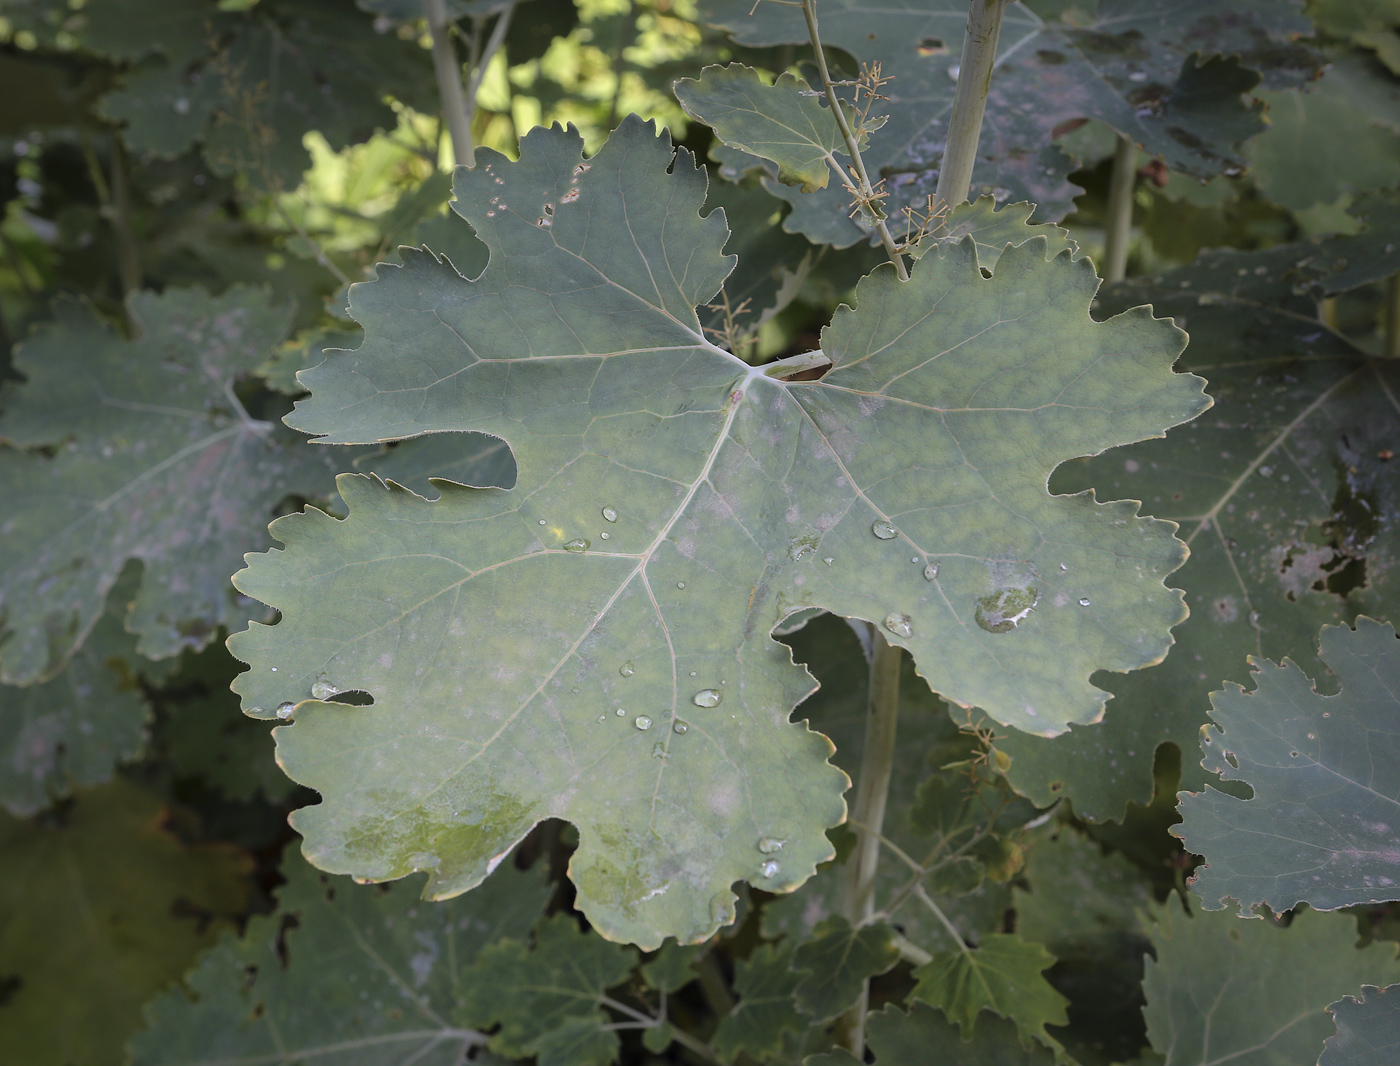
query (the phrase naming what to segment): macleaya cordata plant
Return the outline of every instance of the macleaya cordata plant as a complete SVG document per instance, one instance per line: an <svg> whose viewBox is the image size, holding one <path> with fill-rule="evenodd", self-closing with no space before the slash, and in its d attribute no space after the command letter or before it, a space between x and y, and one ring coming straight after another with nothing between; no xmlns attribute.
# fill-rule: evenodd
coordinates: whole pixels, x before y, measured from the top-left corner
<svg viewBox="0 0 1400 1066"><path fill-rule="evenodd" d="M39 872L6 880L4 912L53 916L79 896L140 947L115 949L105 971L142 959L140 981L85 980L134 1064L1381 1062L1400 985L1397 952L1357 938L1345 908L1378 908L1400 896L1400 649L1391 623L1400 202L1376 180L1324 203L1297 192L1293 234L1144 272L1147 241L1133 228L1155 194L1212 208L1253 159L1260 188L1286 188L1268 113L1341 60L1387 86L1399 22L1285 0L702 0L698 8L547 0L184 1L144 22L141 42L103 0L78 9L0 2L4 33L120 71L95 109L113 146L81 157L103 199L125 325L99 299L54 301L0 393L0 865ZM172 166L185 153L320 272L342 317L304 312L254 284L180 283L174 267L139 245L130 168ZM121 1061L82 1032L100 1012L59 1005L64 956L0 919L0 1032L40 1062ZM258 867L273 912L247 917L255 897L244 852L160 805L149 778L290 814L301 854ZM381 214L293 189L315 156L399 124L351 155L366 167L401 153L396 204ZM530 123L563 70L601 81L559 113L607 115L606 130ZM672 93L690 127L622 115L638 84ZM126 883L105 883L99 854L107 837L132 841ZM375 231L358 261L317 217ZM287 838L238 830L238 848L272 855ZM156 771L102 784L143 749ZM1069 220L1083 180L1102 212ZM1368 938L1390 936L1385 911L1369 910Z"/></svg>

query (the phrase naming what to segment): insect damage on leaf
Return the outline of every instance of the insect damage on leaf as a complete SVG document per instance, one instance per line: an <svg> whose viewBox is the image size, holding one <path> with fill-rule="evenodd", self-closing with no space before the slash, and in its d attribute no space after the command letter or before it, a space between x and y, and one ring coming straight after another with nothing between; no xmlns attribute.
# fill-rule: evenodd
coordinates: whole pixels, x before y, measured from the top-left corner
<svg viewBox="0 0 1400 1066"><path fill-rule="evenodd" d="M428 869L434 897L470 889L540 819L565 817L581 832L571 869L581 909L603 935L655 947L667 935L695 942L732 918L734 880L786 893L832 854L823 830L842 820L845 776L826 762L830 743L787 718L812 683L769 634L787 615L812 606L871 620L907 649L934 689L1007 725L1049 735L1100 717L1105 695L1088 681L1093 670L1133 670L1161 659L1184 606L1162 581L1185 557L1170 524L1136 516L1136 505L1047 493L1046 478L1061 461L1160 433L1205 409L1200 379L1170 371L1185 336L1144 307L1099 324L1087 312L1098 282L1088 262L1046 257L1043 238L1003 252L992 278L982 276L973 240L927 252L906 285L885 268L868 277L821 338L833 368L821 381L781 382L705 340L696 314L732 269L722 212L699 217L706 181L688 154L632 118L589 160L575 131L533 130L515 163L489 151L456 177L456 208L491 250L488 268L473 282L424 252L351 291L351 311L366 329L365 344L300 375L311 394L287 421L329 443L373 442L447 432L485 432L509 442L519 471L512 489L471 489L438 480L436 502L372 477L342 476L347 520L309 513L273 525L286 550L251 557L236 586L281 611L281 622L235 635L229 647L252 667L235 685L249 708L295 707L296 725L277 731L282 766L325 798L294 817L318 866L379 880ZM328 706L317 684L371 693L374 707ZM1001 625L985 622L987 597L1023 603Z"/></svg>

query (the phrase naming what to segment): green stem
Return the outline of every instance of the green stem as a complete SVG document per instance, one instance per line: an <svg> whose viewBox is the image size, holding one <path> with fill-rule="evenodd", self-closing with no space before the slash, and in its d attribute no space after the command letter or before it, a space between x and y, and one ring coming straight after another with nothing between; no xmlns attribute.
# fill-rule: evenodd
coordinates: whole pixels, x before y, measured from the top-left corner
<svg viewBox="0 0 1400 1066"><path fill-rule="evenodd" d="M820 38L814 0L800 0L818 68L830 109L841 133L852 161L852 167L857 184L853 191L858 201L864 205L875 220L875 228L888 257L895 267L901 280L908 280L908 269L883 218L878 216L877 199L860 151L857 139L848 122L829 72Z"/></svg>
<svg viewBox="0 0 1400 1066"><path fill-rule="evenodd" d="M865 739L851 822L857 833L857 845L848 867L844 898L845 915L854 927L867 923L875 912L875 892L884 818L892 772L898 720L902 648L889 644L872 624L870 628L873 642ZM868 981L857 1003L838 1020L836 1034L838 1040L860 1059L864 1050L864 1025L868 1002Z"/></svg>
<svg viewBox="0 0 1400 1066"><path fill-rule="evenodd" d="M479 56L473 56L473 69L467 92L466 109L467 126L469 130L475 117L480 86L494 56L503 44L515 9L515 4L513 0L498 15L485 49ZM474 159L464 164L470 167L474 164Z"/></svg>
<svg viewBox="0 0 1400 1066"><path fill-rule="evenodd" d="M447 124L453 145L454 160L459 165L472 166L474 161L474 146L466 97L461 78L461 69L450 34L451 21L447 14L445 0L422 0L432 43L432 59L443 116Z"/></svg>
<svg viewBox="0 0 1400 1066"><path fill-rule="evenodd" d="M1003 15L1010 0L971 0L957 83L934 203L934 212L944 212L968 199Z"/></svg>
<svg viewBox="0 0 1400 1066"><path fill-rule="evenodd" d="M1106 229L1106 242L1103 278L1106 282L1120 281L1125 277L1133 210L1136 175L1136 145L1133 139L1119 135L1117 139L1109 190Z"/></svg>
<svg viewBox="0 0 1400 1066"><path fill-rule="evenodd" d="M1400 272L1390 276L1386 284L1386 305L1383 355L1389 358L1400 358Z"/></svg>

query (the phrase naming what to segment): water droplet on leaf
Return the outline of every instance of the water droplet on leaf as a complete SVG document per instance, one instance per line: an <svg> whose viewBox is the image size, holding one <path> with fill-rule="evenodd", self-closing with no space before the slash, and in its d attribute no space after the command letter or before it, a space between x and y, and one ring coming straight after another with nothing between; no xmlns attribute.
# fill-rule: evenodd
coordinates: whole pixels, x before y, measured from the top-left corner
<svg viewBox="0 0 1400 1066"><path fill-rule="evenodd" d="M582 538L576 538L563 543L564 550L574 553L581 553L587 551L590 546L590 542Z"/></svg>
<svg viewBox="0 0 1400 1066"><path fill-rule="evenodd" d="M603 531L599 533L600 539L605 541L610 539L611 534L607 531Z"/></svg>
<svg viewBox="0 0 1400 1066"><path fill-rule="evenodd" d="M696 693L692 698L692 703L698 707L707 708L711 708L716 706L722 701L722 695L717 689L703 689Z"/></svg>
<svg viewBox="0 0 1400 1066"><path fill-rule="evenodd" d="M620 675L624 677L631 677L635 672L634 664L630 660L621 665L619 669Z"/></svg>
<svg viewBox="0 0 1400 1066"><path fill-rule="evenodd" d="M638 715L634 721L634 725L638 730L643 731L648 730L653 723L651 718L646 715Z"/></svg>
<svg viewBox="0 0 1400 1066"><path fill-rule="evenodd" d="M1078 602L1081 607L1087 607L1091 605L1091 602L1089 598L1080 598Z"/></svg>
<svg viewBox="0 0 1400 1066"><path fill-rule="evenodd" d="M543 526L547 524L547 519L542 518L538 520L538 525Z"/></svg>
<svg viewBox="0 0 1400 1066"><path fill-rule="evenodd" d="M834 557L826 557L822 560L828 567L831 566L834 561Z"/></svg>
<svg viewBox="0 0 1400 1066"><path fill-rule="evenodd" d="M610 523L615 523L618 519L618 513L616 509L611 506L604 506L601 512L603 518Z"/></svg>
<svg viewBox="0 0 1400 1066"><path fill-rule="evenodd" d="M885 520L878 520L872 524L872 532L878 538L884 540L894 539L898 534L898 529L892 524Z"/></svg>
<svg viewBox="0 0 1400 1066"><path fill-rule="evenodd" d="M1036 587L1004 589L978 599L975 614L976 623L986 631L994 633L1005 633L1017 628L1029 615L1038 603L1039 593Z"/></svg>
<svg viewBox="0 0 1400 1066"><path fill-rule="evenodd" d="M759 840L757 847L759 851L764 854L772 854L780 850L784 844L784 840L771 837L764 837Z"/></svg>
<svg viewBox="0 0 1400 1066"><path fill-rule="evenodd" d="M615 715L619 717L624 717L626 714L625 708L619 707L615 710Z"/></svg>
<svg viewBox="0 0 1400 1066"><path fill-rule="evenodd" d="M315 681L311 687L311 693L313 697L318 700L326 700L342 691L337 686L330 682L322 675Z"/></svg>
<svg viewBox="0 0 1400 1066"><path fill-rule="evenodd" d="M275 711L276 717L284 720L291 717L295 708L295 704L289 700L278 705Z"/></svg>
<svg viewBox="0 0 1400 1066"><path fill-rule="evenodd" d="M678 720L673 723L673 732L679 735L684 735L688 730L688 723Z"/></svg>
<svg viewBox="0 0 1400 1066"><path fill-rule="evenodd" d="M676 586L678 590L683 590L687 587L685 581L679 581Z"/></svg>
<svg viewBox="0 0 1400 1066"><path fill-rule="evenodd" d="M938 566L935 564L929 564L924 567L923 574L924 578L929 581L933 581L937 578L938 572Z"/></svg>
<svg viewBox="0 0 1400 1066"><path fill-rule="evenodd" d="M883 624L888 631L897 636L905 638L911 637L913 632L911 619L908 615L897 612L892 612L885 617Z"/></svg>
<svg viewBox="0 0 1400 1066"><path fill-rule="evenodd" d="M772 879L777 875L780 869L780 865L776 860L770 859L760 864L759 871L764 878Z"/></svg>

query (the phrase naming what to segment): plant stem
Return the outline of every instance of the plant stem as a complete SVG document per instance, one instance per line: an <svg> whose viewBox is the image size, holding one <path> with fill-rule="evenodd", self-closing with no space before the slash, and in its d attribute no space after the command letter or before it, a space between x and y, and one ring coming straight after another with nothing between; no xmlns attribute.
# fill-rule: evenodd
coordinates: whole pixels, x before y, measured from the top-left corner
<svg viewBox="0 0 1400 1066"><path fill-rule="evenodd" d="M467 125L469 131L475 116L480 85L493 58L504 42L515 7L514 0L499 13L486 46L479 56L473 56L473 69L467 93L466 108ZM473 159L464 164L470 167L475 164Z"/></svg>
<svg viewBox="0 0 1400 1066"><path fill-rule="evenodd" d="M1136 143L1130 138L1119 135L1117 139L1109 190L1106 229L1106 246L1103 279L1107 282L1121 281L1125 277L1136 180Z"/></svg>
<svg viewBox="0 0 1400 1066"><path fill-rule="evenodd" d="M1385 323L1383 355L1388 358L1400 358L1400 271L1389 277L1386 284Z"/></svg>
<svg viewBox="0 0 1400 1066"><path fill-rule="evenodd" d="M452 139L455 163L471 167L474 161L474 145L466 99L461 78L461 69L450 34L451 21L447 14L445 0L423 0L425 14L432 42L432 57L442 111Z"/></svg>
<svg viewBox="0 0 1400 1066"><path fill-rule="evenodd" d="M847 872L844 901L845 916L854 927L866 923L874 914L875 883L894 755L898 718L902 648L889 644L872 625L873 653L870 668L869 697L864 746L851 821L857 831L857 844ZM868 999L868 981L856 1005L837 1021L837 1039L860 1059L864 1050L864 1025Z"/></svg>
<svg viewBox="0 0 1400 1066"><path fill-rule="evenodd" d="M1009 0L971 0L957 83L934 203L934 213L947 210L967 200L971 182L1003 15Z"/></svg>
<svg viewBox="0 0 1400 1066"><path fill-rule="evenodd" d="M858 201L865 205L875 220L875 228L888 257L894 265L901 280L908 280L908 270L884 219L878 216L876 206L877 198L860 152L858 141L847 120L830 75L820 39L814 0L800 0L818 68L830 109L841 133L852 161L852 168L857 184L854 190Z"/></svg>

